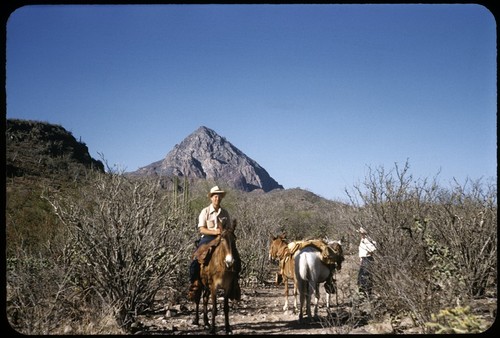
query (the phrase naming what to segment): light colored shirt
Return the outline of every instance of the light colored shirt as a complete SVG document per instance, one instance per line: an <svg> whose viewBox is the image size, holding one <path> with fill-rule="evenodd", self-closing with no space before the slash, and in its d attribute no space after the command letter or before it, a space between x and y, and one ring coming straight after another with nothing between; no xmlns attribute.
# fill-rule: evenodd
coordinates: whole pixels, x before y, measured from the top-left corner
<svg viewBox="0 0 500 338"><path fill-rule="evenodd" d="M220 206L218 211L215 210L212 204L208 206L201 211L199 216L198 227L202 227L206 226L208 229L227 228L231 225L230 220L229 213L224 209Z"/></svg>
<svg viewBox="0 0 500 338"><path fill-rule="evenodd" d="M361 239L359 246L359 256L360 258L373 256L372 255L372 254L376 249L376 242L369 238L369 237L365 237Z"/></svg>

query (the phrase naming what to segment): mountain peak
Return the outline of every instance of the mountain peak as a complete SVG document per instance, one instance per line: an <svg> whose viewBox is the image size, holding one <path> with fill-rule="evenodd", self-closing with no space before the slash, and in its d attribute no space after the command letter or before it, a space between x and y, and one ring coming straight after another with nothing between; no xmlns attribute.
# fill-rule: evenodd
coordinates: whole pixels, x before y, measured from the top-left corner
<svg viewBox="0 0 500 338"><path fill-rule="evenodd" d="M203 133L212 134L216 134L215 131L205 126L201 126L194 132L197 133Z"/></svg>
<svg viewBox="0 0 500 338"><path fill-rule="evenodd" d="M266 192L276 189L284 189L281 185L276 182L257 162L250 158L224 138L211 129L205 126L201 126L189 135L180 143L174 146L164 159L141 168L130 174L137 175L150 175L175 176L208 179L223 183L234 188L245 191L250 191L261 189Z"/></svg>

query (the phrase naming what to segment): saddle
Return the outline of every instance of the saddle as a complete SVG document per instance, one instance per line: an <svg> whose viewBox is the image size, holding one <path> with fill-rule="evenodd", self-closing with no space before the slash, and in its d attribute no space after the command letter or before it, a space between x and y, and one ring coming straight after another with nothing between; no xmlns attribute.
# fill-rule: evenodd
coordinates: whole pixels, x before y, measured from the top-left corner
<svg viewBox="0 0 500 338"><path fill-rule="evenodd" d="M207 265L210 260L211 256L213 252L214 248L218 246L221 240L221 236L218 236L210 242L200 245L192 255L192 260L197 259L200 264L200 266Z"/></svg>
<svg viewBox="0 0 500 338"><path fill-rule="evenodd" d="M281 273L282 274L284 273L286 264L292 257L293 254L286 254L283 258L279 260L279 265Z"/></svg>
<svg viewBox="0 0 500 338"><path fill-rule="evenodd" d="M329 266L331 270L336 264L336 254L330 246L322 240L316 240L307 240L291 242L287 245L292 255L298 250L302 249L309 246L315 247L317 249L322 253L321 258L322 262Z"/></svg>

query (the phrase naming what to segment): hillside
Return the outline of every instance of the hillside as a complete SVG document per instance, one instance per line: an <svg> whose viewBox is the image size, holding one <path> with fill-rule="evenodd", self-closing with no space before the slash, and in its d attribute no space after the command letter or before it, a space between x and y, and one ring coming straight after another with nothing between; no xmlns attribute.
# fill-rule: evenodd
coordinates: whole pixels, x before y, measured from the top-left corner
<svg viewBox="0 0 500 338"><path fill-rule="evenodd" d="M92 168L104 172L104 166L102 162L94 159L90 156L88 148L83 142L76 140L72 134L61 126L37 121L14 119L7 119L6 124L6 177L29 176L64 176L82 173L84 170Z"/></svg>
<svg viewBox="0 0 500 338"><path fill-rule="evenodd" d="M76 140L68 131L61 126L37 121L14 119L6 119L6 205L5 210L6 220L5 235L7 256L25 246L25 250L34 252L38 255L42 254L46 244L53 241L61 232L59 223L49 204L42 197L49 190L56 189L69 194L76 192L82 184L83 178L91 170L104 172L104 166L102 162L92 158L85 144Z"/></svg>

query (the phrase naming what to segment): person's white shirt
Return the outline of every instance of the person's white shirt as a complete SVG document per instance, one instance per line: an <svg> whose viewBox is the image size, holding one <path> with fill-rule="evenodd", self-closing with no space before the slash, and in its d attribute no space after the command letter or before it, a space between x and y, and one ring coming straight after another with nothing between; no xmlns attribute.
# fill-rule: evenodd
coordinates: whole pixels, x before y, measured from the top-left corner
<svg viewBox="0 0 500 338"><path fill-rule="evenodd" d="M369 238L369 237L366 236L361 239L359 246L359 258L368 257L372 256L373 253L376 249L376 242Z"/></svg>

